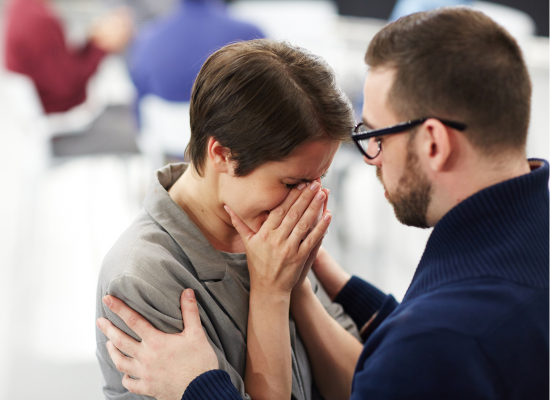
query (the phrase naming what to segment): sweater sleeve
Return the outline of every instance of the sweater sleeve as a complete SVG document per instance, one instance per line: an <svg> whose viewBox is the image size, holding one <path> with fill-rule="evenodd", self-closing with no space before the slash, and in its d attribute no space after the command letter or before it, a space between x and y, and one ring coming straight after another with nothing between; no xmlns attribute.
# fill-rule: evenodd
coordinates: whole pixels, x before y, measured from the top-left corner
<svg viewBox="0 0 550 400"><path fill-rule="evenodd" d="M353 276L337 295L334 301L342 305L346 313L352 318L359 329L361 330L374 314L381 309L382 305L391 297L385 294L375 287L367 282L355 276ZM395 302L393 309L397 306L397 302Z"/></svg>
<svg viewBox="0 0 550 400"><path fill-rule="evenodd" d="M241 400L239 393L232 383L229 375L226 371L218 370L213 370L202 374L193 380L188 387L182 397L182 400Z"/></svg>

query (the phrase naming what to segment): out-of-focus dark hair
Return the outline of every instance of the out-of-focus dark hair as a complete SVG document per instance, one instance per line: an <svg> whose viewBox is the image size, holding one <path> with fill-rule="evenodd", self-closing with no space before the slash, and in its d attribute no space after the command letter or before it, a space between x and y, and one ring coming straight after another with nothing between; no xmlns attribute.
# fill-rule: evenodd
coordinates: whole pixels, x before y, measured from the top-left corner
<svg viewBox="0 0 550 400"><path fill-rule="evenodd" d="M531 81L518 44L506 30L482 13L466 7L445 7L436 10L408 15L386 26L371 41L364 60L372 68L396 68L395 79L387 101L399 118L406 120L431 116L456 120L467 124L468 129L463 132L472 144L487 154L496 154L502 151L516 150L524 152L530 116Z"/></svg>
<svg viewBox="0 0 550 400"><path fill-rule="evenodd" d="M235 175L243 177L265 162L282 160L303 143L323 140L346 141L353 124L353 114L349 101L338 87L332 70L321 58L302 49L283 42L263 39L231 44L213 53L206 61L197 77L193 87L190 106L191 138L185 155L201 176L206 162L208 140L212 136L230 151L230 158L236 162Z"/></svg>

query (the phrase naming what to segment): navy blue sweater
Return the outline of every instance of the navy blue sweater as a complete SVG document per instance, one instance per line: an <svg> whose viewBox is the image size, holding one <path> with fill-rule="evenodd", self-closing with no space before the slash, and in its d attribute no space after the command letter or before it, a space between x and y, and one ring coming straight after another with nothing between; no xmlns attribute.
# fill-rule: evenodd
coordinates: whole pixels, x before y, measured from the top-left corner
<svg viewBox="0 0 550 400"><path fill-rule="evenodd" d="M411 284L401 304L355 276L351 279L336 297L360 328L378 311L374 321L361 333L366 342L355 371L351 399L474 399L547 400L549 396L549 222L548 163L540 160L531 160L532 173L486 188L460 203L441 219L433 231ZM182 399L240 399L225 372L217 370L204 374L193 381Z"/></svg>

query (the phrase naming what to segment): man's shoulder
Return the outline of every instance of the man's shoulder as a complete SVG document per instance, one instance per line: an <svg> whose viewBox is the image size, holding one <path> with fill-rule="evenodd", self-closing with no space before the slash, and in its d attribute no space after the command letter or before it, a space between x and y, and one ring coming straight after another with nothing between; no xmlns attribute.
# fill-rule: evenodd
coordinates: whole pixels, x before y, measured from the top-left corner
<svg viewBox="0 0 550 400"><path fill-rule="evenodd" d="M371 336L359 361L357 384L363 393L384 398L393 398L393 387L398 381L402 384L408 382L412 394L428 399L435 398L502 398L505 393L514 399L530 398L539 399L541 395L548 392L548 290L522 286L507 281L491 279L477 279L455 283L402 303Z"/></svg>

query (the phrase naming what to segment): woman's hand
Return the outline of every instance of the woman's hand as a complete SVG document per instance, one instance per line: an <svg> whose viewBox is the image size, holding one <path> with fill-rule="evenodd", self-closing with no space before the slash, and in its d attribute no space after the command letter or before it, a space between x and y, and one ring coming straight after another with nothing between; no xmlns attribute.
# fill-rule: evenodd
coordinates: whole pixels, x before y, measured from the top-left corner
<svg viewBox="0 0 550 400"><path fill-rule="evenodd" d="M247 335L247 359L244 382L247 392L254 400L290 399L292 390L292 355L289 328L290 293L297 283L304 280L331 220L330 212L323 209L328 192L323 191L319 182L314 182L308 186L304 184L291 191L285 200L271 212L257 234L249 229L236 214L226 207L235 228L242 237L246 250L251 283ZM310 229L321 211L324 215L315 227Z"/></svg>
<svg viewBox="0 0 550 400"><path fill-rule="evenodd" d="M193 379L205 372L219 368L218 359L205 334L200 321L200 317L193 290L187 288L181 295L181 306L184 328L183 332L175 334L167 334L156 329L140 315L116 297L107 296L103 299L104 303L128 325L143 341L138 342L114 326L109 320L102 318L98 319L97 324L103 333L111 340L107 342L107 349L117 369L125 374L122 381L123 386L133 393L154 397L159 400L180 400L186 389Z"/></svg>
<svg viewBox="0 0 550 400"><path fill-rule="evenodd" d="M247 259L250 274L251 286L255 290L288 295L299 280L305 278L302 274L307 261L313 262L314 257L310 258L311 252L315 251L329 226L331 219L330 210L324 210L323 215L317 226L310 230L316 218L323 209L328 191L322 190L319 182L315 181L308 186L302 184L291 191L287 197L280 205L270 212L269 216L257 233L251 230L229 207L225 206L237 231L241 236L246 249Z"/></svg>

